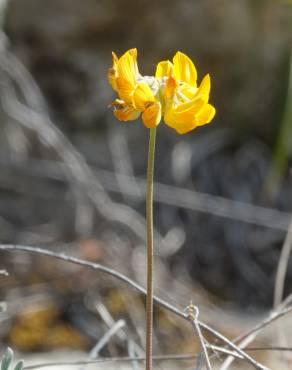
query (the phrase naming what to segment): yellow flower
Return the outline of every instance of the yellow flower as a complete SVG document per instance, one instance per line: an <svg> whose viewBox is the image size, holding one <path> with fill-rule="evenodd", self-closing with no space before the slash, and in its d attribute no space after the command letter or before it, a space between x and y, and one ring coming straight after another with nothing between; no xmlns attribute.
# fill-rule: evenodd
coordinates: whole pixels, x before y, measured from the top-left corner
<svg viewBox="0 0 292 370"><path fill-rule="evenodd" d="M215 108L208 103L211 84L209 74L204 77L199 87L197 87L197 71L192 61L183 53L177 52L173 59L173 64L169 61L161 61L157 66L155 76L142 76L139 72L137 64L137 49L129 49L119 60L115 53L113 53L113 66L109 69L108 74L109 83L117 93L119 98L115 100L112 104L115 116L122 121L128 121L137 119L142 113L142 120L145 126L149 128L155 127L160 123L162 115L166 124L174 129L181 134L187 133L197 127L209 123L213 118L215 114Z"/></svg>

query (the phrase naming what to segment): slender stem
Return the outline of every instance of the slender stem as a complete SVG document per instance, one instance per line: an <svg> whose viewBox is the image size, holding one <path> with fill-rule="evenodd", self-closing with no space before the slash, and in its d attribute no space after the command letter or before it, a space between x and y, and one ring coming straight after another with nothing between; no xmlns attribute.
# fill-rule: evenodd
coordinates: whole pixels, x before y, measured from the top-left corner
<svg viewBox="0 0 292 370"><path fill-rule="evenodd" d="M152 370L152 348L153 326L153 184L154 164L155 150L156 128L150 128L149 145L148 156L147 179L146 204L146 212L147 234L147 285L146 308L146 370Z"/></svg>

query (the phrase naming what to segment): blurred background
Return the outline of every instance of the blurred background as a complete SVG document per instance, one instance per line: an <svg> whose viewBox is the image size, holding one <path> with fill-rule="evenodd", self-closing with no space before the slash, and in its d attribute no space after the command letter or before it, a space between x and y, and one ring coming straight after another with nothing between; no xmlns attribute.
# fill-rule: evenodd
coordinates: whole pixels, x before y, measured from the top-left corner
<svg viewBox="0 0 292 370"><path fill-rule="evenodd" d="M172 58L178 49L195 61L200 81L207 72L211 75L212 86L210 102L217 108L217 115L211 124L181 137L162 123L158 129L155 178L155 214L156 294L182 309L192 300L200 307L201 317L233 338L273 306L275 276L280 253L291 219L292 201L290 162L292 126L292 1L270 0L180 0L155 1L137 0L1 0L0 77L0 242L43 247L107 265L145 285L145 231L144 208L148 131L140 121L125 123L117 122L108 106L115 96L107 81L107 71L111 64L111 51L120 55L130 48L137 47L140 72L153 75L158 61ZM127 354L128 336L134 341L134 354L143 353L144 298L121 283L99 273L45 257L19 252L11 254L0 251L0 270L6 270L9 276L0 275L0 298L9 308L0 315L2 344L28 353L67 348L88 352L113 323L125 319L123 330L99 351L101 355ZM157 309L155 347L157 353L191 353L198 349L188 325L161 309ZM292 291L292 267L289 263L284 295Z"/></svg>

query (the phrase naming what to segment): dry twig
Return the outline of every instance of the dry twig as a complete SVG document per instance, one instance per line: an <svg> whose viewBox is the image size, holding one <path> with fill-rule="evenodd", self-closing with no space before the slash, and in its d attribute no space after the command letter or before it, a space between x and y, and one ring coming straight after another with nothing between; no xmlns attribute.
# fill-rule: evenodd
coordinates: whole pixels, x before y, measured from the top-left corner
<svg viewBox="0 0 292 370"><path fill-rule="evenodd" d="M187 315L189 320L192 324L194 328L199 342L201 347L202 353L203 353L207 370L212 370L211 364L209 358L207 349L205 344L205 340L202 334L198 320L199 313L199 309L191 302L190 303L186 308Z"/></svg>

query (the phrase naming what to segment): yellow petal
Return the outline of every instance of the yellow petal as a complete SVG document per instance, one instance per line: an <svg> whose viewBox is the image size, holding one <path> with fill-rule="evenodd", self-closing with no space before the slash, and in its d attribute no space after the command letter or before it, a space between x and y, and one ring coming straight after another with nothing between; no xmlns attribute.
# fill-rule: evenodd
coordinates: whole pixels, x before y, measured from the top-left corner
<svg viewBox="0 0 292 370"><path fill-rule="evenodd" d="M195 117L196 126L201 126L210 123L210 122L214 117L216 112L215 108L211 105L210 104L206 104Z"/></svg>
<svg viewBox="0 0 292 370"><path fill-rule="evenodd" d="M140 83L136 89L133 95L133 103L136 108L144 111L146 103L152 102L156 101L155 100L153 93L151 89L148 85L144 83Z"/></svg>
<svg viewBox="0 0 292 370"><path fill-rule="evenodd" d="M179 93L180 91L182 95L177 97L182 99L180 100L187 100L184 98L190 99L188 100L193 100L198 90L197 88L190 85L186 83L182 83L179 87Z"/></svg>
<svg viewBox="0 0 292 370"><path fill-rule="evenodd" d="M170 127L176 130L177 133L182 134L186 133L193 129L195 126L191 119L185 120L186 121L182 120L180 123L177 119L177 114L176 114L174 109L169 109L165 111L164 119L165 123Z"/></svg>
<svg viewBox="0 0 292 370"><path fill-rule="evenodd" d="M213 118L215 114L215 109L212 105L208 104L203 104L199 110L193 110L191 106L189 109L180 111L178 107L172 106L167 108L164 116L164 120L166 124L176 130L176 132L180 134L184 134L196 128L196 127L204 125L210 122ZM200 107L198 104L196 108Z"/></svg>
<svg viewBox="0 0 292 370"><path fill-rule="evenodd" d="M160 123L161 119L161 106L160 102L156 102L158 101L151 103L150 104L144 111L142 115L142 119L144 124L147 128L153 128L157 126Z"/></svg>
<svg viewBox="0 0 292 370"><path fill-rule="evenodd" d="M112 52L112 57L113 67L115 68L117 65L119 59L118 58L116 54L114 53L116 52Z"/></svg>
<svg viewBox="0 0 292 370"><path fill-rule="evenodd" d="M169 126L173 128L176 126L176 120L174 110L172 106L168 106L165 111L164 116L164 122Z"/></svg>
<svg viewBox="0 0 292 370"><path fill-rule="evenodd" d="M117 87L116 78L117 78L116 71L114 68L109 68L108 73L108 80L110 84L114 91L117 91Z"/></svg>
<svg viewBox="0 0 292 370"><path fill-rule="evenodd" d="M206 104L201 110L195 118L194 120L186 121L183 124L175 126L175 130L180 134L185 134L193 130L197 127L210 123L214 116L216 111L214 107L208 104Z"/></svg>
<svg viewBox="0 0 292 370"><path fill-rule="evenodd" d="M198 113L201 110L205 103L204 99L200 98L194 98L196 99L177 105L175 111L178 115L183 114L194 115Z"/></svg>
<svg viewBox="0 0 292 370"><path fill-rule="evenodd" d="M211 83L209 74L207 74L203 79L196 93L196 97L204 99L205 102L208 102L210 90L211 88Z"/></svg>
<svg viewBox="0 0 292 370"><path fill-rule="evenodd" d="M117 68L118 58L114 52L112 52L112 58L113 64L112 68L109 68L108 73L108 80L113 89L113 90L117 91L117 85L116 81L117 75Z"/></svg>
<svg viewBox="0 0 292 370"><path fill-rule="evenodd" d="M136 85L136 78L138 74L137 57L137 49L130 49L118 60L116 68L117 70L117 75L116 82L118 93L121 99L125 100L126 102L130 102L134 90Z"/></svg>
<svg viewBox="0 0 292 370"><path fill-rule="evenodd" d="M193 130L196 126L197 125L191 124L183 124L185 125L177 126L175 129L178 134L185 134Z"/></svg>
<svg viewBox="0 0 292 370"><path fill-rule="evenodd" d="M209 73L203 79L199 87L199 88L194 87L187 83L184 83L180 84L179 88L179 92L181 92L182 96L177 96L183 100L185 99L183 97L193 100L199 98L203 99L206 104L208 102L211 85Z"/></svg>
<svg viewBox="0 0 292 370"><path fill-rule="evenodd" d="M187 83L195 87L196 86L197 74L196 69L193 63L190 58L181 52L177 52L173 59L174 69L174 75L176 79Z"/></svg>
<svg viewBox="0 0 292 370"><path fill-rule="evenodd" d="M117 69L119 77L123 78L134 84L135 82L135 78L138 73L137 58L137 49L131 49L122 55L122 57L118 60L117 65Z"/></svg>
<svg viewBox="0 0 292 370"><path fill-rule="evenodd" d="M167 61L162 61L158 63L156 70L155 78L169 77L173 74L173 65L170 61L166 60Z"/></svg>
<svg viewBox="0 0 292 370"><path fill-rule="evenodd" d="M133 67L135 75L139 74L139 72L137 62L137 49L135 48L133 48L128 51L128 52L131 57L132 57L133 63Z"/></svg>
<svg viewBox="0 0 292 370"><path fill-rule="evenodd" d="M121 121L129 121L134 120L138 118L140 114L140 111L137 111L134 107L127 105L125 106L114 110L114 114L118 120L119 119Z"/></svg>

